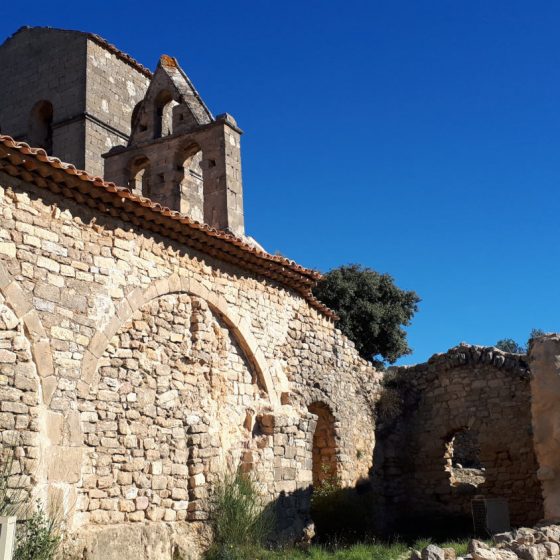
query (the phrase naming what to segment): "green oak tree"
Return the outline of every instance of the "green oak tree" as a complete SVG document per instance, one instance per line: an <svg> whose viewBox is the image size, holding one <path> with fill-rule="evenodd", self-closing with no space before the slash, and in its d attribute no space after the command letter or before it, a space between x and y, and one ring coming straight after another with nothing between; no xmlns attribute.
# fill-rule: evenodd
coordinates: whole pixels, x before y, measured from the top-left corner
<svg viewBox="0 0 560 560"><path fill-rule="evenodd" d="M371 269L355 264L338 267L328 272L313 290L315 296L338 314L339 318L337 325L344 334L354 342L358 351L363 358L372 361L385 360L392 364L401 356L411 353L403 327L409 325L414 314L417 310L420 299L415 292L403 290L396 286L393 278L387 274L381 274Z"/></svg>

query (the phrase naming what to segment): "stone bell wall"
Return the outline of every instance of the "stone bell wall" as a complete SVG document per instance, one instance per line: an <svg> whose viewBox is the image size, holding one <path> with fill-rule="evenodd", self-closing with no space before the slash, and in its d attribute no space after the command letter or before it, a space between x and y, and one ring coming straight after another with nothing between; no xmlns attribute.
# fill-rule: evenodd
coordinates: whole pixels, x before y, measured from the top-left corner
<svg viewBox="0 0 560 560"><path fill-rule="evenodd" d="M470 515L470 501L476 495L507 498L513 525L531 524L542 518L542 502L540 485L536 477L537 465L533 449L531 421L531 398L528 366L523 356L501 352L495 348L461 345L443 354L434 355L427 363L411 367L396 368L385 385L389 386L379 404L380 415L374 463L382 481L387 517L397 519L413 513L420 518ZM468 449L460 449L457 454L462 461L466 454L474 463L458 467L453 448L454 435L467 432ZM484 470L462 468L473 465Z"/></svg>
<svg viewBox="0 0 560 560"><path fill-rule="evenodd" d="M109 559L115 557L168 558L197 541L208 517L208 496L224 473L239 467L253 473L261 491L281 512L279 535L295 535L309 520L309 498L313 475L313 446L318 406L330 411L338 478L347 486L368 475L374 449L374 402L378 395L379 375L359 357L352 344L324 317L299 295L272 282L163 238L0 173L0 425L3 446L14 446L17 459L11 484L42 499L61 504L68 527L65 558Z"/></svg>

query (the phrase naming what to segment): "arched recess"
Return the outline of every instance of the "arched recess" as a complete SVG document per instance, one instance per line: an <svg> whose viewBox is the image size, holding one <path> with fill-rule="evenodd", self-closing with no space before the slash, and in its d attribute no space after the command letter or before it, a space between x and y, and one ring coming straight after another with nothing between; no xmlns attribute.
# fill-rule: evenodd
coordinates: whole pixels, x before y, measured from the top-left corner
<svg viewBox="0 0 560 560"><path fill-rule="evenodd" d="M308 408L309 412L317 417L317 423L313 435L312 462L313 484L315 489L319 488L327 484L335 485L338 483L339 469L337 457L337 450L335 424L335 418L329 406L325 402L317 401L310 404Z"/></svg>
<svg viewBox="0 0 560 560"><path fill-rule="evenodd" d="M53 120L53 107L52 103L46 100L41 100L35 104L31 111L29 123L28 135L28 139L31 146L43 148L48 155L52 155L53 141L53 130L52 126Z"/></svg>
<svg viewBox="0 0 560 560"><path fill-rule="evenodd" d="M273 407L280 406L280 401L274 386L266 358L252 332L250 323L248 319L240 316L235 310L229 308L227 301L221 296L208 290L196 280L173 275L167 278L155 281L146 289L137 288L127 295L116 307L115 313L106 325L103 330L96 333L85 352L82 364L81 391L87 391L95 375L99 358L103 355L110 341L124 323L131 317L134 312L154 298L176 292L183 292L200 298L206 301L210 309L217 314L228 328L243 351L246 358L254 369L259 383L266 392Z"/></svg>
<svg viewBox="0 0 560 560"><path fill-rule="evenodd" d="M189 143L185 146L180 148L177 152L175 158L177 173L176 182L179 186L180 197L179 204L179 210L183 213L188 214L191 218L201 222L204 221L203 171L201 166L203 155L200 146L195 143Z"/></svg>
<svg viewBox="0 0 560 560"><path fill-rule="evenodd" d="M130 161L128 166L129 172L129 179L128 183L129 187L133 193L149 198L151 197L151 177L150 160L145 156L137 156Z"/></svg>
<svg viewBox="0 0 560 560"><path fill-rule="evenodd" d="M159 92L154 101L153 111L154 123L154 139L164 137L173 134L173 110L174 102L172 94L168 90L163 90Z"/></svg>

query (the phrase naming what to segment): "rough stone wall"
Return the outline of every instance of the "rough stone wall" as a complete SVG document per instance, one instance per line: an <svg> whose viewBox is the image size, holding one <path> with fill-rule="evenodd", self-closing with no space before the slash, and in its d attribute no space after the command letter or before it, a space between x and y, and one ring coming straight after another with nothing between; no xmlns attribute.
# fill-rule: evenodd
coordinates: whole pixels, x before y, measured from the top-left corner
<svg viewBox="0 0 560 560"><path fill-rule="evenodd" d="M380 421L374 467L382 478L387 514L397 518L413 513L419 517L454 515L470 515L470 501L474 495L482 494L489 497L503 497L508 499L512 522L516 524L531 524L543 517L539 483L536 476L537 466L533 448L531 424L531 401L528 366L521 356L504 353L496 349L462 345L430 359L427 363L412 367L397 368L390 395L400 409L393 419ZM478 440L480 462L484 481L481 485L470 484L453 469L450 445L454 435L467 428ZM473 477L472 482L479 482L481 478Z"/></svg>
<svg viewBox="0 0 560 560"><path fill-rule="evenodd" d="M23 323L7 304L5 298L0 294L0 418L2 474L9 474L8 486L15 491L18 500L29 503L32 489L37 480L37 472L39 456L39 442L38 431L39 380L32 356L30 343L26 336Z"/></svg>
<svg viewBox="0 0 560 560"><path fill-rule="evenodd" d="M148 87L149 79L121 60L117 56L93 41L87 40L87 65L86 110L90 116L86 124L85 169L91 174L103 177L104 169L104 162L101 156L115 146L126 146L131 132L132 115L135 108L142 100Z"/></svg>
<svg viewBox="0 0 560 560"><path fill-rule="evenodd" d="M106 558L101 544L116 524L122 524L122 539L135 539L134 524L143 523L143 543L164 533L171 551L181 536L208 514L207 494L226 468L240 467L254 473L261 489L282 514L280 530L283 535L295 534L307 521L313 466L313 442L317 419L312 407L320 403L332 412L338 474L346 486L368 475L373 451L373 408L378 389L378 374L358 356L352 344L324 317L296 293L179 244L111 218L0 173L0 292L22 328L11 319L10 328L25 334L29 350L21 354L7 348L15 372L5 376L0 400L18 403L1 418L6 426L30 424L28 457L34 460L39 445L39 462L26 465L26 474L38 496L62 498L76 551L90 550L77 558ZM41 383L35 391L17 372L31 374L33 363Z"/></svg>

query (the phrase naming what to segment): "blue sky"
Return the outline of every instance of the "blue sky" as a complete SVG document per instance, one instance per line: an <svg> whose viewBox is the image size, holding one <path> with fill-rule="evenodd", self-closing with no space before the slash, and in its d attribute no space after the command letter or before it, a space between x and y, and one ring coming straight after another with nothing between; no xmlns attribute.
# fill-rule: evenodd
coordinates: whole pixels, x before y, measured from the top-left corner
<svg viewBox="0 0 560 560"><path fill-rule="evenodd" d="M507 336L524 343L531 328L559 331L560 101L560 2L481 0L338 1L320 0L170 1L158 5L152 1L75 3L26 1L23 9L21 3L0 3L0 38L5 38L23 25L46 25L97 32L152 69L163 52L177 57L214 113L231 112L244 130L243 155L246 223L248 231L271 252L278 251L302 264L325 271L340 264L356 262L393 275L400 287L417 291L423 301L408 333L414 352L400 363L417 363L462 341L487 345Z"/></svg>

